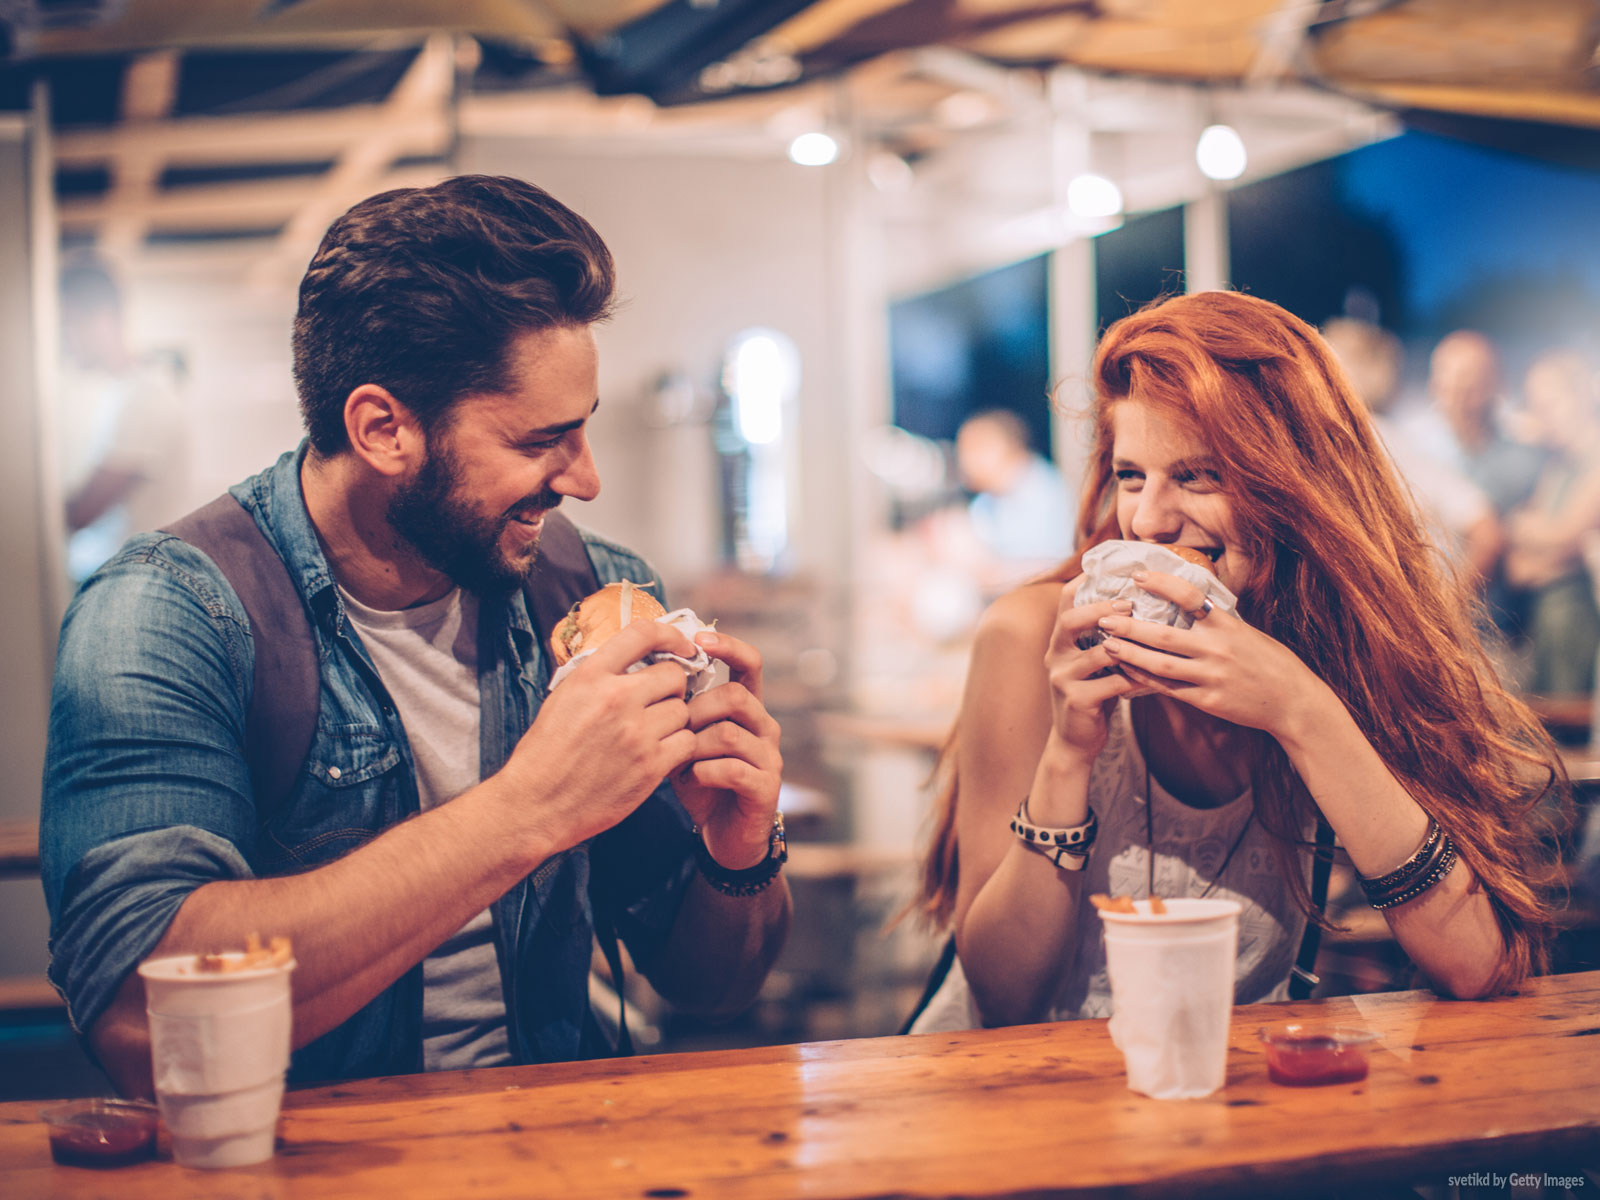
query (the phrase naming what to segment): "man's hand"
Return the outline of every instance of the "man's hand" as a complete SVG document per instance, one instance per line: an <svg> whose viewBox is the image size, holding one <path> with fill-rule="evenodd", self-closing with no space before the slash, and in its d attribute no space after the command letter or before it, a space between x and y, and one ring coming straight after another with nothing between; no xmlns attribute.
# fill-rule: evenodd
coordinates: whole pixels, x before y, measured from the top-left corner
<svg viewBox="0 0 1600 1200"><path fill-rule="evenodd" d="M675 791L693 821L699 826L713 859L731 871L754 866L766 857L782 774L779 725L762 706L762 657L753 646L729 635L703 632L694 639L711 656L729 664L731 681L701 693L688 704L688 724L695 737L690 761L674 779Z"/></svg>
<svg viewBox="0 0 1600 1200"><path fill-rule="evenodd" d="M503 769L524 793L541 797L537 810L527 814L557 850L570 847L619 823L635 809L660 782L690 761L699 739L689 726L690 711L684 700L685 674L679 663L660 662L629 674L626 669L656 650L691 657L695 651L681 632L664 623L638 620L605 642L547 697L538 716Z"/></svg>

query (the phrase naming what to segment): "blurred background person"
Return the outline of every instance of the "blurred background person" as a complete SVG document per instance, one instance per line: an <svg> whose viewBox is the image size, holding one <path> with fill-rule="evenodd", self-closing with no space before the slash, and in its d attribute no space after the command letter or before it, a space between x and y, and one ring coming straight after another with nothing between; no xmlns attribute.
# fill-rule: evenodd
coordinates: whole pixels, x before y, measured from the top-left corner
<svg viewBox="0 0 1600 1200"><path fill-rule="evenodd" d="M114 553L130 534L155 529L187 510L187 437L180 400L170 371L137 355L128 345L122 292L106 265L88 257L66 266L60 277L61 360L59 380L58 451L68 533L67 564L72 583L78 584Z"/></svg>
<svg viewBox="0 0 1600 1200"><path fill-rule="evenodd" d="M1418 451L1470 480L1485 493L1500 523L1530 497L1540 476L1545 451L1514 436L1508 430L1509 410L1503 399L1499 356L1491 339L1478 331L1461 329L1441 337L1430 357L1427 387L1429 406L1401 422L1396 435L1412 441ZM1523 615L1504 579L1503 562L1495 561L1492 567L1482 570L1485 598L1492 619L1503 634L1516 642L1522 635Z"/></svg>
<svg viewBox="0 0 1600 1200"><path fill-rule="evenodd" d="M1006 409L988 409L975 413L962 422L956 437L956 465L962 487L974 494L968 506L973 532L980 543L993 557L1015 563L1051 565L1071 552L1075 504L1058 469L1031 446L1027 424L1019 414Z"/></svg>
<svg viewBox="0 0 1600 1200"><path fill-rule="evenodd" d="M1503 547L1503 532L1493 506L1485 491L1442 457L1428 452L1402 423L1392 418L1392 408L1401 390L1405 356L1400 338L1373 322L1341 316L1328 320L1320 331L1343 366L1357 395L1365 403L1400 475L1410 489L1439 546L1482 583L1494 576Z"/></svg>
<svg viewBox="0 0 1600 1200"><path fill-rule="evenodd" d="M1594 584L1584 563L1584 544L1600 527L1600 388L1594 364L1575 351L1556 350L1537 357L1525 376L1524 399L1529 436L1549 454L1531 495L1508 518L1504 572L1507 583L1519 600L1529 665L1528 686L1535 692L1550 694L1588 693L1593 690L1600 626Z"/></svg>

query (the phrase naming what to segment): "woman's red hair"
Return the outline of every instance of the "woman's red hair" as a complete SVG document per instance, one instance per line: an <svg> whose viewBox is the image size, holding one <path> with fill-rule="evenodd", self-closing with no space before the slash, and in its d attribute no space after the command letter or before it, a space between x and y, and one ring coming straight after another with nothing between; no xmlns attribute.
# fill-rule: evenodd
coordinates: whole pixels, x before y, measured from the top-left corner
<svg viewBox="0 0 1600 1200"><path fill-rule="evenodd" d="M1533 712L1503 689L1475 631L1480 602L1434 545L1368 417L1329 348L1310 326L1269 301L1217 290L1161 300L1109 327L1094 358L1094 444L1086 472L1079 531L1081 548L1117 536L1110 414L1126 398L1154 406L1210 447L1229 497L1241 550L1257 569L1237 586L1240 615L1291 649L1336 692L1389 769L1421 806L1440 822L1489 896L1508 950L1497 984L1507 988L1541 965L1551 918L1536 867L1547 855L1535 810L1562 812L1568 787L1558 753ZM951 920L959 870L954 829L957 777L954 732L940 755L934 834L915 907L940 926ZM1254 763L1258 814L1274 836L1299 846L1312 804L1277 743L1261 734ZM1311 908L1301 871L1288 876L1297 901ZM1081 572L1077 556L1050 576L1065 582Z"/></svg>

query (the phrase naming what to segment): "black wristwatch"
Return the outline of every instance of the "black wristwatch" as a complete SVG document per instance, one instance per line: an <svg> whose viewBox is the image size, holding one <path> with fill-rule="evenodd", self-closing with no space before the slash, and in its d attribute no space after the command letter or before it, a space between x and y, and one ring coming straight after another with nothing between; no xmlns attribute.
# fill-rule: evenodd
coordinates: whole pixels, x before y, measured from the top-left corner
<svg viewBox="0 0 1600 1200"><path fill-rule="evenodd" d="M698 828L694 830L695 853L700 873L713 888L726 895L741 897L754 895L766 889L776 877L787 858L787 847L782 812L777 812L774 817L766 858L751 867L732 871L718 863L708 850Z"/></svg>

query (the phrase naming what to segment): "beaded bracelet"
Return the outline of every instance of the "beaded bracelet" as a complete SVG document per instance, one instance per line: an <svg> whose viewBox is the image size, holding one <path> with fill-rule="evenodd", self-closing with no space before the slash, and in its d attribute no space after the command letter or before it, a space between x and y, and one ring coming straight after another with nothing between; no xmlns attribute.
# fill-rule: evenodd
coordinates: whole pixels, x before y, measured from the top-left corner
<svg viewBox="0 0 1600 1200"><path fill-rule="evenodd" d="M1025 796L1010 823L1011 830L1024 844L1046 855L1059 869L1076 871L1084 869L1087 864L1089 851L1098 833L1097 817L1091 805L1086 822L1076 826L1055 828L1032 825L1027 812L1027 799Z"/></svg>
<svg viewBox="0 0 1600 1200"><path fill-rule="evenodd" d="M1368 891L1382 893L1404 885L1409 880L1422 871L1431 861L1443 836L1442 829L1436 820L1430 817L1428 831L1421 845L1409 858L1392 871L1373 879L1362 878L1361 882Z"/></svg>
<svg viewBox="0 0 1600 1200"><path fill-rule="evenodd" d="M1419 849L1400 867L1375 880L1358 877L1371 906L1376 909L1384 909L1404 903L1421 895L1445 877L1454 864L1457 854L1454 843L1435 821L1431 821L1428 835Z"/></svg>

